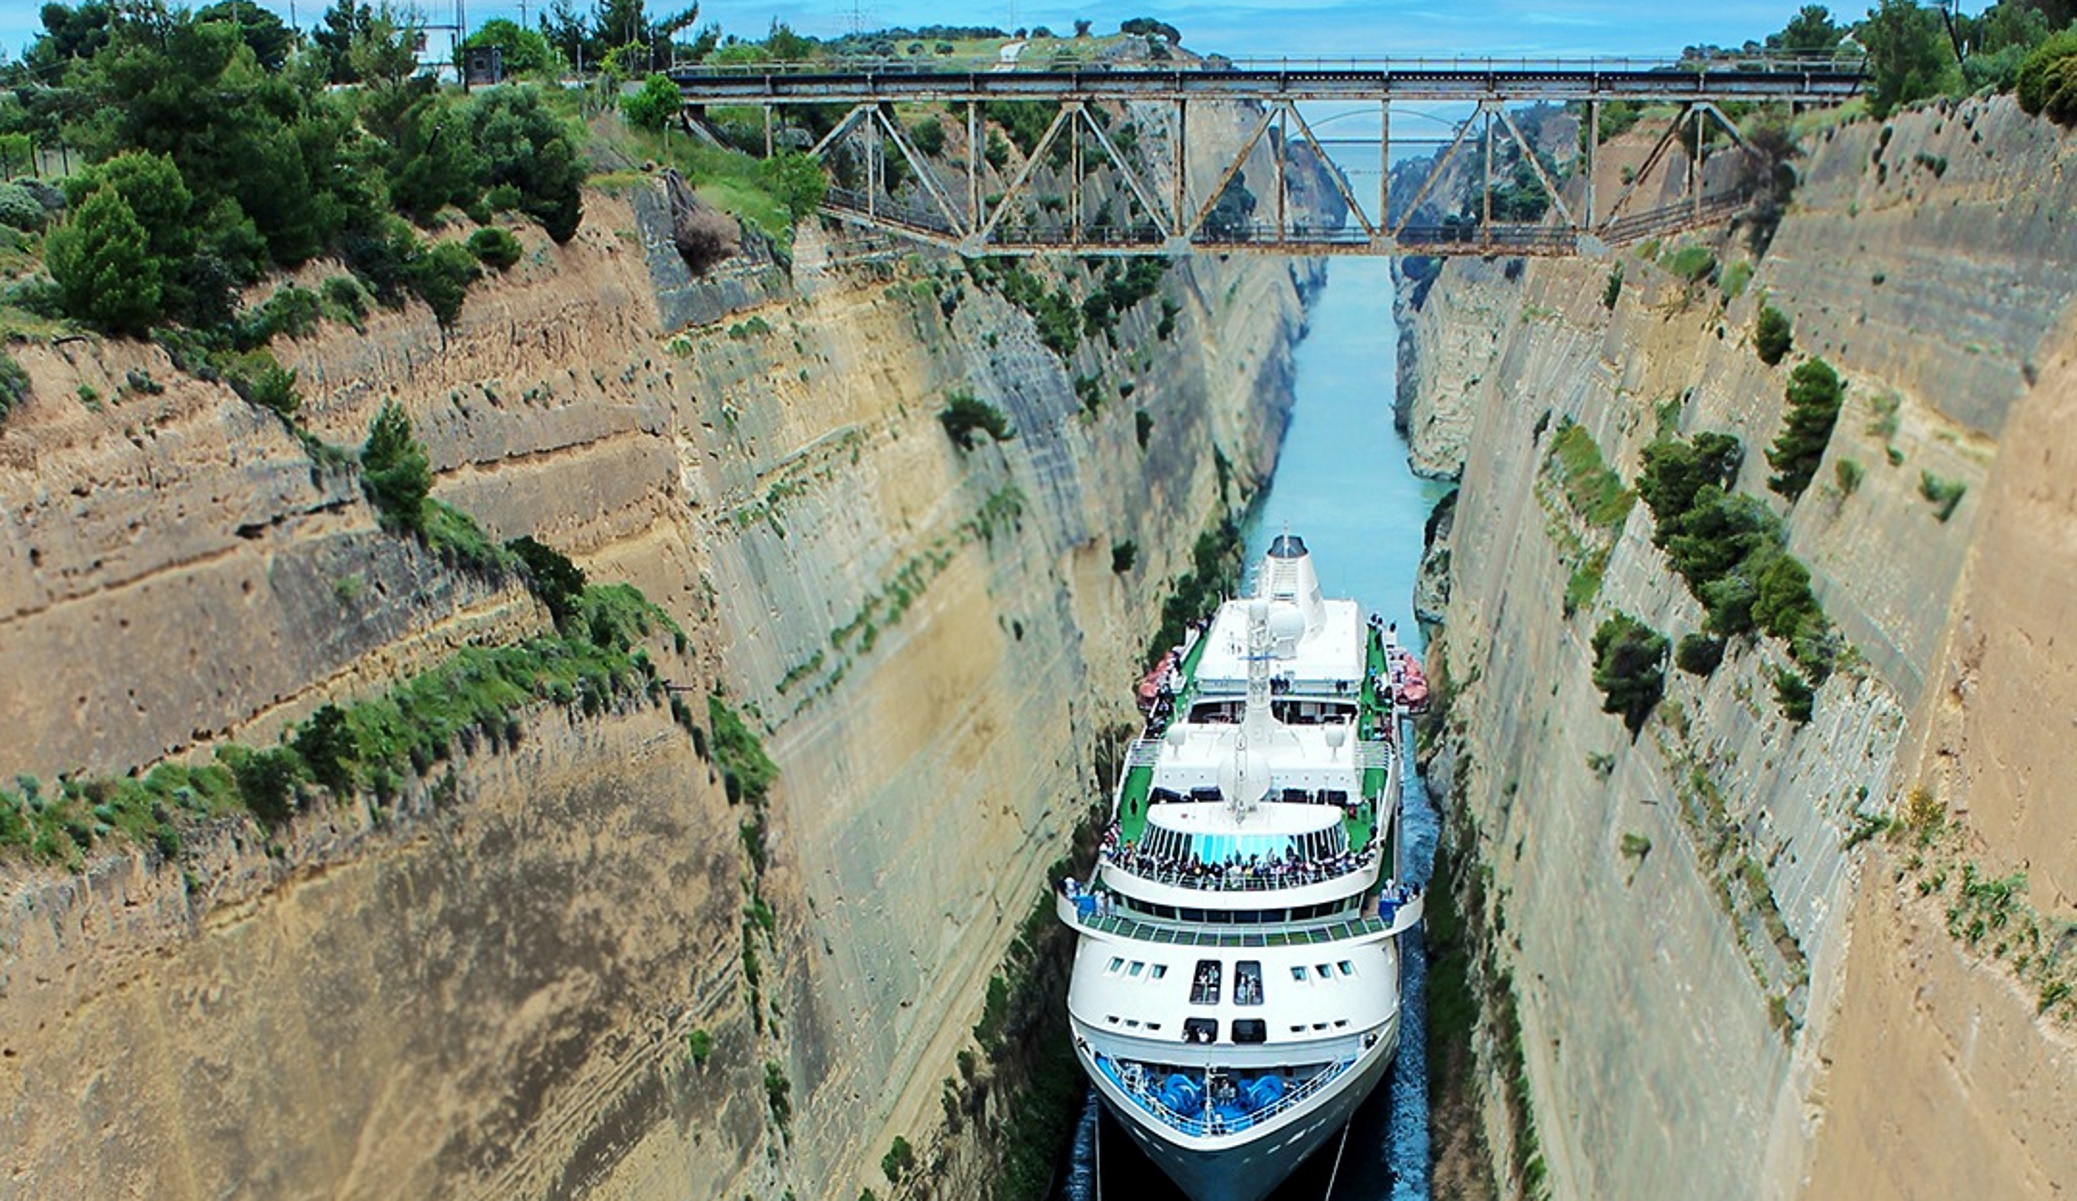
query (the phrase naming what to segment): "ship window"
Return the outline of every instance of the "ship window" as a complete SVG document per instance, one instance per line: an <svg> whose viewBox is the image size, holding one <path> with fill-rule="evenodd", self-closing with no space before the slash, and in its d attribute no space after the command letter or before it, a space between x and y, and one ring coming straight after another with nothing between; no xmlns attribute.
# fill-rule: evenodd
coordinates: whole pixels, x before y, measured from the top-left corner
<svg viewBox="0 0 2077 1201"><path fill-rule="evenodd" d="M1351 961L1344 960L1339 962L1338 966L1341 973L1345 976L1352 976L1355 970Z"/></svg>
<svg viewBox="0 0 2077 1201"><path fill-rule="evenodd" d="M1129 965L1128 974L1133 977L1137 978L1141 973L1144 967L1143 961L1134 961Z"/></svg>
<svg viewBox="0 0 2077 1201"><path fill-rule="evenodd" d="M1218 1023L1212 1018L1188 1018L1184 1020L1183 1038L1186 1043L1211 1043L1217 1040Z"/></svg>
<svg viewBox="0 0 2077 1201"><path fill-rule="evenodd" d="M1331 971L1329 965L1324 964L1320 964L1315 967L1316 974L1323 979L1331 977Z"/></svg>
<svg viewBox="0 0 2077 1201"><path fill-rule="evenodd" d="M1296 1034L1303 1034L1306 1028L1303 1024L1295 1024L1290 1027L1291 1033Z"/></svg>
<svg viewBox="0 0 2077 1201"><path fill-rule="evenodd" d="M1210 1005L1218 1003L1221 991L1222 977L1221 962L1216 960L1199 960L1196 967L1189 1003L1201 1005Z"/></svg>
<svg viewBox="0 0 2077 1201"><path fill-rule="evenodd" d="M1113 957L1109 962L1106 969L1108 973L1115 974L1119 972L1123 966L1124 962L1121 957Z"/></svg>
<svg viewBox="0 0 2077 1201"><path fill-rule="evenodd" d="M1262 1043L1266 1041L1266 1023L1260 1019L1238 1019L1233 1022L1232 1033L1233 1041L1238 1044L1251 1043Z"/></svg>
<svg viewBox="0 0 2077 1201"><path fill-rule="evenodd" d="M1159 1032L1162 1028L1161 1023L1153 1022L1148 1022L1146 1025L1147 1030Z"/></svg>
<svg viewBox="0 0 2077 1201"><path fill-rule="evenodd" d="M1261 962L1244 960L1236 963L1233 994L1233 1002L1238 1005L1259 1005L1263 1003Z"/></svg>
<svg viewBox="0 0 2077 1201"><path fill-rule="evenodd" d="M1115 1015L1106 1015L1106 1020L1109 1024L1116 1025L1120 1024L1120 1018Z"/></svg>
<svg viewBox="0 0 2077 1201"><path fill-rule="evenodd" d="M1126 1019L1124 1025L1130 1029L1138 1029L1141 1023L1135 1019Z"/></svg>
<svg viewBox="0 0 2077 1201"><path fill-rule="evenodd" d="M1164 978L1167 973L1167 965L1163 964L1154 964L1151 968L1150 975L1151 979L1159 980Z"/></svg>
<svg viewBox="0 0 2077 1201"><path fill-rule="evenodd" d="M1292 976L1295 981L1304 981L1307 976L1306 968L1302 965L1296 965L1291 968L1291 972Z"/></svg>
<svg viewBox="0 0 2077 1201"><path fill-rule="evenodd" d="M1327 1023L1321 1022L1311 1024L1314 1031L1319 1031L1327 1029Z"/></svg>
<svg viewBox="0 0 2077 1201"><path fill-rule="evenodd" d="M1337 1019L1334 1023L1335 1028L1346 1028L1349 1024L1348 1019Z"/></svg>

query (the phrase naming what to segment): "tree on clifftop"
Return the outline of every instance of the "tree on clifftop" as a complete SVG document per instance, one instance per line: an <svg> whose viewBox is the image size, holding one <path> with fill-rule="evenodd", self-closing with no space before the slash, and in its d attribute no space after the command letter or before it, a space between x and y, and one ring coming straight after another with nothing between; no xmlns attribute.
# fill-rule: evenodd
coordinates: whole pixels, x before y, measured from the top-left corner
<svg viewBox="0 0 2077 1201"><path fill-rule="evenodd" d="M123 197L111 186L105 184L84 201L72 221L49 234L45 250L46 265L58 284L66 312L116 333L141 334L161 313L162 288L161 263L149 253L147 232Z"/></svg>
<svg viewBox="0 0 2077 1201"><path fill-rule="evenodd" d="M678 88L665 74L657 73L649 75L637 92L622 97L620 102L621 110L628 121L638 127L651 130L662 130L682 106L683 100Z"/></svg>
<svg viewBox="0 0 2077 1201"><path fill-rule="evenodd" d="M1836 50L1845 31L1834 22L1828 9L1822 5L1810 4L1802 7L1780 32L1769 36L1765 41L1769 49L1800 55L1829 55Z"/></svg>
<svg viewBox="0 0 2077 1201"><path fill-rule="evenodd" d="M1960 83L1960 68L1936 10L1919 7L1914 0L1886 0L1858 27L1857 36L1867 50L1874 79L1868 103L1871 114L1881 119L1902 105L1952 89Z"/></svg>

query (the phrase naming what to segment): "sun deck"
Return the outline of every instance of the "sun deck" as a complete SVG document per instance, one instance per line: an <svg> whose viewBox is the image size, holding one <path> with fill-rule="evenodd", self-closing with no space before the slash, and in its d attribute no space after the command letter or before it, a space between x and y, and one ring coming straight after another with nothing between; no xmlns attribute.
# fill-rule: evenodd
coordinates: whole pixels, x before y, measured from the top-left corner
<svg viewBox="0 0 2077 1201"><path fill-rule="evenodd" d="M1362 764L1360 792L1362 803L1348 807L1344 822L1350 848L1359 852L1369 848L1376 825L1376 805L1386 789L1397 736L1389 691L1379 684L1389 678L1389 659L1381 631L1374 628L1367 631L1364 673L1357 704L1359 753ZM1122 840L1135 843L1144 835L1147 813L1154 790L1154 776L1162 729L1151 718L1144 733L1128 748L1126 770L1120 782L1114 813ZM1183 683L1175 692L1174 712L1185 713L1198 697L1197 672L1210 639L1202 635L1192 640L1177 667Z"/></svg>

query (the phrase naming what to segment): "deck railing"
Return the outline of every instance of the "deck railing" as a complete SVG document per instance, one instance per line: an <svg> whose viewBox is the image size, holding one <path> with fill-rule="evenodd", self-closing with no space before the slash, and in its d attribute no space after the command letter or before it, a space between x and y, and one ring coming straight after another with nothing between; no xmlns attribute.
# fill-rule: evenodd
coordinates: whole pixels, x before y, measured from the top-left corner
<svg viewBox="0 0 2077 1201"><path fill-rule="evenodd" d="M1390 933L1398 923L1390 925L1376 917L1303 924L1284 923L1266 924L1262 930L1243 930L1230 927L1216 928L1156 924L1116 914L1080 913L1071 899L1060 897L1057 911L1062 920L1081 929L1162 945L1236 948L1319 945Z"/></svg>
<svg viewBox="0 0 2077 1201"><path fill-rule="evenodd" d="M1095 1057L1100 1069L1123 1091L1145 1110L1173 1128L1194 1136L1217 1135L1244 1131L1294 1107L1320 1091L1356 1063L1355 1057L1334 1062L1296 1087L1289 1090L1267 1106L1231 1117L1212 1111L1204 1114L1186 1115L1170 1108L1153 1095L1146 1074L1142 1073L1136 1085L1126 1081L1117 1061L1098 1052Z"/></svg>
<svg viewBox="0 0 2077 1201"><path fill-rule="evenodd" d="M1344 866L1312 864L1276 877L1238 873L1231 875L1143 869L1117 859L1104 859L1102 865L1116 867L1138 879L1157 884L1216 892L1262 892L1295 889L1326 883L1357 874L1373 866L1378 858L1374 851L1350 857L1355 860Z"/></svg>

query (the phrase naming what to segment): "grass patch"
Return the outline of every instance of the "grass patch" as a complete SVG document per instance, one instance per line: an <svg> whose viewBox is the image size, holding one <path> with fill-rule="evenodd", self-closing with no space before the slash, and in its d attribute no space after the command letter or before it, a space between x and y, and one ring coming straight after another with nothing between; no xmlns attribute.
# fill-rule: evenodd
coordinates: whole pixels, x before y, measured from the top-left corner
<svg viewBox="0 0 2077 1201"><path fill-rule="evenodd" d="M739 713L717 692L708 696L708 715L712 733L711 744L715 763L721 770L728 800L732 803L748 800L753 806L762 805L779 770L762 748L761 741Z"/></svg>
<svg viewBox="0 0 2077 1201"><path fill-rule="evenodd" d="M1605 465L1597 444L1585 428L1566 419L1560 421L1558 433L1552 441L1551 458L1566 499L1573 511L1590 524L1611 531L1620 529L1637 497L1625 487L1620 476Z"/></svg>
<svg viewBox="0 0 2077 1201"><path fill-rule="evenodd" d="M180 851L182 829L204 820L244 812L272 828L308 805L313 787L344 797L367 789L385 803L410 779L423 779L458 754L519 744L522 710L545 701L595 717L632 698L661 696L661 683L640 641L654 631L673 627L668 618L630 585L602 585L585 589L566 628L506 647L465 647L441 665L397 685L380 697L346 706L327 705L288 731L283 744L266 748L226 745L208 765L162 764L141 777L66 780L48 792L34 779L19 780L15 791L0 790L0 848L21 848L35 861L77 867L92 848L115 838L154 848L170 859Z"/></svg>

